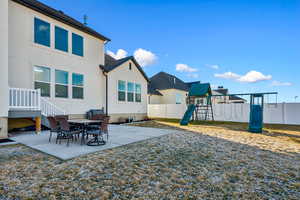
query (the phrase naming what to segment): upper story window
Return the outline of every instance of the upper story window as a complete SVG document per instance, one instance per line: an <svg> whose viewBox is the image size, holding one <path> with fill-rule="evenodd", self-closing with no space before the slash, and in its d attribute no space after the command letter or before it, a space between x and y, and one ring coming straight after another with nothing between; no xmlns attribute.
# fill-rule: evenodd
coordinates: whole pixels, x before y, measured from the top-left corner
<svg viewBox="0 0 300 200"><path fill-rule="evenodd" d="M121 101L125 101L126 99L126 82L124 81L119 80L118 83L118 100Z"/></svg>
<svg viewBox="0 0 300 200"><path fill-rule="evenodd" d="M74 33L72 33L72 53L75 55L82 56L84 55L83 51L84 53L84 45L83 41L84 43L83 37Z"/></svg>
<svg viewBox="0 0 300 200"><path fill-rule="evenodd" d="M127 101L130 102L134 102L134 83L130 82L128 82L127 85Z"/></svg>
<svg viewBox="0 0 300 200"><path fill-rule="evenodd" d="M41 89L41 96L46 97L50 97L50 87L51 77L50 68L44 67L35 66L34 69L34 88L37 89Z"/></svg>
<svg viewBox="0 0 300 200"><path fill-rule="evenodd" d="M50 23L44 21L37 18L34 18L34 41L35 43L49 47L50 47Z"/></svg>
<svg viewBox="0 0 300 200"><path fill-rule="evenodd" d="M182 102L182 94L176 93L176 104L181 104Z"/></svg>
<svg viewBox="0 0 300 200"><path fill-rule="evenodd" d="M141 102L141 84L135 84L135 101L137 102Z"/></svg>
<svg viewBox="0 0 300 200"><path fill-rule="evenodd" d="M55 70L55 97L68 98L68 72L60 70Z"/></svg>
<svg viewBox="0 0 300 200"><path fill-rule="evenodd" d="M68 52L68 31L64 29L57 26L55 26L55 49L60 50L66 52Z"/></svg>
<svg viewBox="0 0 300 200"><path fill-rule="evenodd" d="M83 99L84 97L84 76L80 74L77 74L73 73L72 76L72 95L73 99Z"/></svg>

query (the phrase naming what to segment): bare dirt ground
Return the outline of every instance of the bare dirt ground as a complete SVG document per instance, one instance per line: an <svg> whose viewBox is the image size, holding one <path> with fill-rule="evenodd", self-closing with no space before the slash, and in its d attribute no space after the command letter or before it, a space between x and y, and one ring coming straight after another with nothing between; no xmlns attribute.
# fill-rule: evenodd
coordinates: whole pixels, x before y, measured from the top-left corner
<svg viewBox="0 0 300 200"><path fill-rule="evenodd" d="M296 199L300 199L300 156L299 131L298 127L268 127L263 134L248 133L244 124L237 125L228 123L204 124L195 123L185 127L180 127L176 121L168 120L159 120L133 124L137 126L156 127L180 130L184 131L120 147L83 156L64 162L21 145L16 145L0 147L0 199Z"/></svg>

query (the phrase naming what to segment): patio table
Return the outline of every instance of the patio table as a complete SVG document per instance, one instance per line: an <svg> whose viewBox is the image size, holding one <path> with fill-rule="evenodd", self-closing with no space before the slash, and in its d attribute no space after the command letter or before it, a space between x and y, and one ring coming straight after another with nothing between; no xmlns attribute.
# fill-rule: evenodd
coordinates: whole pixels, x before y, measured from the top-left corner
<svg viewBox="0 0 300 200"><path fill-rule="evenodd" d="M83 144L85 139L85 135L87 134L87 129L88 125L99 124L104 121L100 120L96 120L82 119L71 119L73 120L68 120L69 123L74 124L75 124L81 127L82 131L81 144Z"/></svg>

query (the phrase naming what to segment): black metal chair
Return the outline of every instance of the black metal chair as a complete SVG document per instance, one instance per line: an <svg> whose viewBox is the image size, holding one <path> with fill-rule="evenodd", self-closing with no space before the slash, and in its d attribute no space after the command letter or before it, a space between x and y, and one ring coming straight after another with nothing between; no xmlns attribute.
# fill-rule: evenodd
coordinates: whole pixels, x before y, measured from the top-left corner
<svg viewBox="0 0 300 200"><path fill-rule="evenodd" d="M108 141L108 136L109 138L108 131L108 126L110 118L110 116L102 115L96 115L94 116L93 116L92 120L101 120L101 123L99 124L92 124L87 127L87 136L90 135L94 135L90 133L93 131L98 130L100 129L102 133L106 135L106 141Z"/></svg>
<svg viewBox="0 0 300 200"><path fill-rule="evenodd" d="M69 146L69 144L70 140L74 141L74 135L76 140L76 135L79 139L79 136L82 130L79 129L75 127L70 126L70 125L67 120L68 119L61 117L63 118L57 118L60 125L61 131L61 135L60 133L57 137L57 139L56 143L59 139L59 142L61 142L61 140L66 139L67 141L67 146Z"/></svg>
<svg viewBox="0 0 300 200"><path fill-rule="evenodd" d="M87 133L88 135L92 135L94 138L92 140L88 141L87 145L90 146L94 146L105 145L108 140L108 123L110 118L109 117L105 117L102 122L101 121L97 128L96 129L94 124L92 127L93 128L87 129ZM106 133L106 141L104 140L104 136Z"/></svg>
<svg viewBox="0 0 300 200"><path fill-rule="evenodd" d="M57 133L55 134L59 135L61 130L60 129L59 123L58 122L54 117L51 116L47 117L47 118L50 125L50 131L49 142L51 142L52 134L53 133Z"/></svg>
<svg viewBox="0 0 300 200"><path fill-rule="evenodd" d="M108 126L110 118L110 116L107 116L103 118L103 122L101 124L100 128L102 132L102 133L106 135L106 140L108 141L109 134L108 131Z"/></svg>

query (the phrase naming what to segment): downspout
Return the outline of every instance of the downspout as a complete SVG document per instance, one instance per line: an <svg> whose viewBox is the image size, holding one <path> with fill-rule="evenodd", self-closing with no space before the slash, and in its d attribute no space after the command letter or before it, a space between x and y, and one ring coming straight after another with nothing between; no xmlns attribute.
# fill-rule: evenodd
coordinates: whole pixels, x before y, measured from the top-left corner
<svg viewBox="0 0 300 200"><path fill-rule="evenodd" d="M106 89L105 94L106 92L105 96L106 94L105 100L106 110L105 108L107 117L108 115L108 74L104 72L102 73L104 74L106 81L106 85L105 83L106 87L105 91Z"/></svg>
<svg viewBox="0 0 300 200"><path fill-rule="evenodd" d="M108 115L108 72L104 69L102 65L98 66L101 68L102 72L105 77L105 114Z"/></svg>

